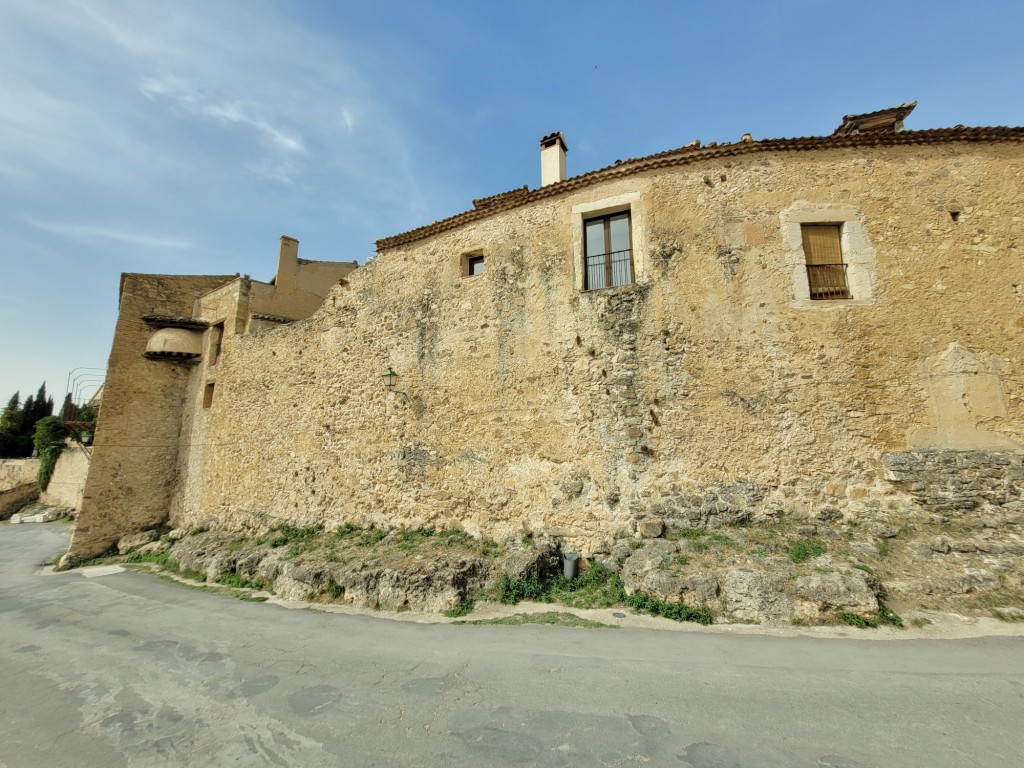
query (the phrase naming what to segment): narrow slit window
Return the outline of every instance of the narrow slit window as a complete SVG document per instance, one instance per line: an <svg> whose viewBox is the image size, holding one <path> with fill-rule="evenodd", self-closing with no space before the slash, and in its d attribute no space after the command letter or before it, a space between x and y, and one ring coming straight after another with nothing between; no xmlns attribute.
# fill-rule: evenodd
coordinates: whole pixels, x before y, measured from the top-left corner
<svg viewBox="0 0 1024 768"><path fill-rule="evenodd" d="M223 349L224 323L217 323L212 328L212 360L211 365L217 365L220 361Z"/></svg>
<svg viewBox="0 0 1024 768"><path fill-rule="evenodd" d="M807 272L810 297L813 300L838 300L851 298L847 277L847 266L844 262L841 245L841 224L803 224L801 228L802 240Z"/></svg>
<svg viewBox="0 0 1024 768"><path fill-rule="evenodd" d="M208 410L211 406L214 398L215 384L211 382L206 384L203 397L203 408Z"/></svg>

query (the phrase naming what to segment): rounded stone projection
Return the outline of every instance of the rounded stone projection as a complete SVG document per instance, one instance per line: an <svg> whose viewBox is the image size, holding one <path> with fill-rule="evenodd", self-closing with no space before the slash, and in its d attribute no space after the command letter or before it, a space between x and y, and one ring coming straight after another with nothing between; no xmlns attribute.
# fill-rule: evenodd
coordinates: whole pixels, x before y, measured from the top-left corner
<svg viewBox="0 0 1024 768"><path fill-rule="evenodd" d="M181 328L164 328L155 332L148 340L145 353L147 357L197 357L201 355L202 349L202 336L197 332Z"/></svg>

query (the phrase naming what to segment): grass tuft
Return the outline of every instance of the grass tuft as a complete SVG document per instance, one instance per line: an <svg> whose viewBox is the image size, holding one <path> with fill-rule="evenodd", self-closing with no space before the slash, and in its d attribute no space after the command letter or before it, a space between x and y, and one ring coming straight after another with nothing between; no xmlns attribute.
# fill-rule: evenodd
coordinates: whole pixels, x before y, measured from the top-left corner
<svg viewBox="0 0 1024 768"><path fill-rule="evenodd" d="M475 599L470 597L465 597L454 607L444 612L444 616L451 618L457 618L467 615L473 611L475 607Z"/></svg>
<svg viewBox="0 0 1024 768"><path fill-rule="evenodd" d="M244 589L249 589L261 591L267 590L267 584L261 579L250 579L242 575L232 571L226 571L221 573L217 579L217 583L233 588Z"/></svg>
<svg viewBox="0 0 1024 768"><path fill-rule="evenodd" d="M565 612L546 612L535 614L516 614L512 616L488 619L481 619L469 621L457 621L452 624L469 625L519 625L534 624L590 628L616 628L616 625L606 624L581 617Z"/></svg>
<svg viewBox="0 0 1024 768"><path fill-rule="evenodd" d="M877 628L884 625L888 625L903 629L903 621L894 611L883 603L879 603L879 608L875 615L866 617L850 612L842 611L837 616L838 620L842 623L859 628Z"/></svg>
<svg viewBox="0 0 1024 768"><path fill-rule="evenodd" d="M625 604L636 611L666 618L680 622L694 622L704 625L712 625L714 617L712 610L706 605L696 608L692 608L682 603L670 603L638 591L625 598Z"/></svg>
<svg viewBox="0 0 1024 768"><path fill-rule="evenodd" d="M824 544L814 539L801 539L791 543L788 548L788 555L790 560L796 564L802 563L810 559L823 555L826 551Z"/></svg>

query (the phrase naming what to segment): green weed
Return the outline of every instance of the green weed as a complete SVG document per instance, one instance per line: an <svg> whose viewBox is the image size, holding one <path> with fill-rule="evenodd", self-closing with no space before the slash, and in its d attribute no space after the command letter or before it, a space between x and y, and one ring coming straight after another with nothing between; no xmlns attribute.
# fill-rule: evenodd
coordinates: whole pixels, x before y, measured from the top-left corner
<svg viewBox="0 0 1024 768"><path fill-rule="evenodd" d="M217 583L233 588L250 589L261 591L266 590L267 586L262 579L250 579L240 574L230 571L226 571L221 573L217 579Z"/></svg>
<svg viewBox="0 0 1024 768"><path fill-rule="evenodd" d="M801 563L825 553L826 549L822 543L816 540L810 539L803 539L792 542L788 548L788 555L790 560L796 564Z"/></svg>
<svg viewBox="0 0 1024 768"><path fill-rule="evenodd" d="M525 579L512 579L504 575L499 581L496 590L498 600L505 604L515 604L524 600L533 600L543 602L550 602L550 585L535 576Z"/></svg>
<svg viewBox="0 0 1024 768"><path fill-rule="evenodd" d="M437 541L446 546L468 545L472 543L473 539L469 534L464 531L457 529L444 529L436 532L435 536Z"/></svg>
<svg viewBox="0 0 1024 768"><path fill-rule="evenodd" d="M166 567L168 562L169 557L166 552L160 553L142 553L138 551L134 551L125 556L123 563L151 563L162 567Z"/></svg>
<svg viewBox="0 0 1024 768"><path fill-rule="evenodd" d="M380 529L369 529L361 532L358 539L358 546L365 547L373 546L381 542L388 534L388 532Z"/></svg>
<svg viewBox="0 0 1024 768"><path fill-rule="evenodd" d="M469 625L520 625L533 624L563 626L586 628L616 628L616 626L602 623L581 617L565 612L547 612L536 614L517 614L505 617L467 621L457 621L452 624Z"/></svg>
<svg viewBox="0 0 1024 768"><path fill-rule="evenodd" d="M879 603L879 608L874 616L865 617L851 612L840 612L837 616L838 620L842 623L859 628L876 628L883 625L888 625L900 628L904 626L901 618L891 609L883 603Z"/></svg>
<svg viewBox="0 0 1024 768"><path fill-rule="evenodd" d="M467 615L473 611L475 607L475 599L470 597L465 597L454 607L444 612L444 616L451 618L456 618Z"/></svg>
<svg viewBox="0 0 1024 768"><path fill-rule="evenodd" d="M410 551L415 549L428 539L434 536L435 532L433 529L425 528L420 529L404 530L399 531L396 537L397 547L404 551Z"/></svg>
<svg viewBox="0 0 1024 768"><path fill-rule="evenodd" d="M623 600L627 606L637 611L667 618L679 622L690 621L709 626L713 621L713 614L710 608L706 605L699 608L691 608L682 603L670 603L641 592L634 593Z"/></svg>
<svg viewBox="0 0 1024 768"><path fill-rule="evenodd" d="M277 548L288 545L306 544L320 535L322 531L322 526L299 527L288 524L280 524L271 529L266 542L271 548Z"/></svg>
<svg viewBox="0 0 1024 768"><path fill-rule="evenodd" d="M333 578L330 578L323 592L333 601L339 600L345 596L346 591L345 587L336 583Z"/></svg>

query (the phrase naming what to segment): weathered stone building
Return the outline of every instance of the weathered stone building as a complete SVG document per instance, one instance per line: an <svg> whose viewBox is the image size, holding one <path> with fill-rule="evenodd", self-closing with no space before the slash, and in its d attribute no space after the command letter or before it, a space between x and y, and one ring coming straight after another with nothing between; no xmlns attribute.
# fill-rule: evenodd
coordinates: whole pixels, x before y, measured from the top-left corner
<svg viewBox="0 0 1024 768"><path fill-rule="evenodd" d="M694 528L793 517L886 523L892 515L968 515L1016 527L1024 518L1024 344L1021 187L1024 176L1024 128L902 129L913 104L849 117L829 136L688 146L565 179L565 140L557 133L542 140L542 184L475 201L472 210L378 242L378 254L364 266L301 261L285 237L277 279L266 285L245 278L126 275L92 464L70 555L81 558L104 551L125 534L162 525L249 531L281 522L454 527L498 539L545 531L591 554L650 514Z"/></svg>

